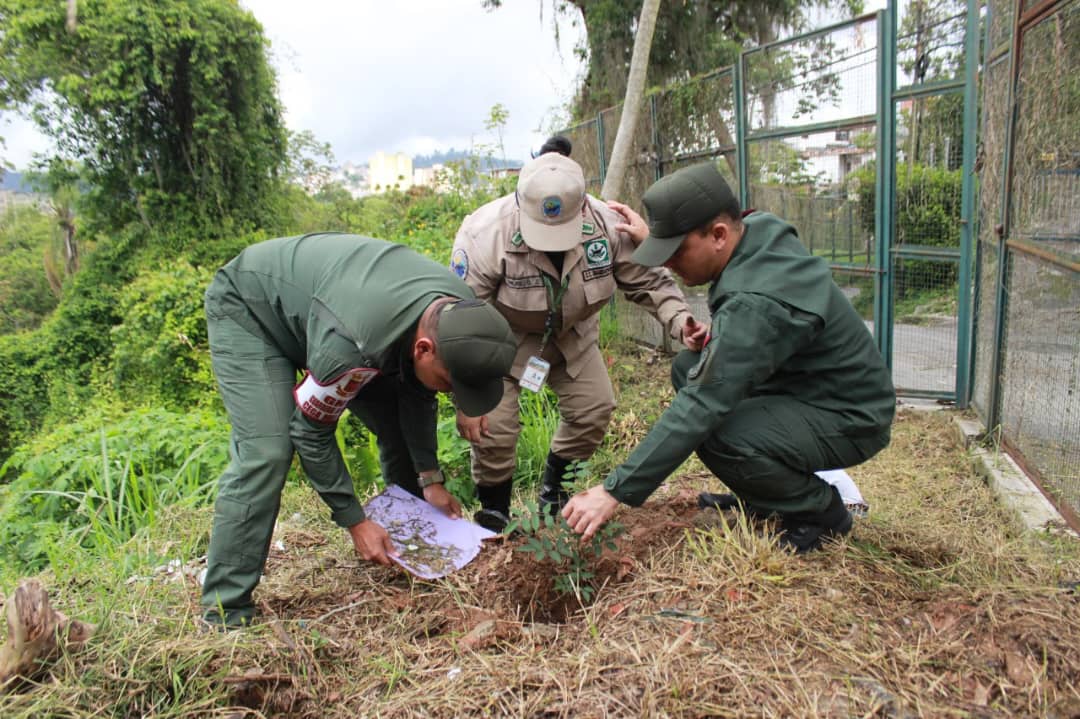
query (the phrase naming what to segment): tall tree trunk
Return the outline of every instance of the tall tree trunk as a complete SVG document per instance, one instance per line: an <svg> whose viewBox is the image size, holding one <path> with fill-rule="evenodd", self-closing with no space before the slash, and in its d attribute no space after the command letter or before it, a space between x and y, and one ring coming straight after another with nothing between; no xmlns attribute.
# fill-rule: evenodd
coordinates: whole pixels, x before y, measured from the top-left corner
<svg viewBox="0 0 1080 719"><path fill-rule="evenodd" d="M66 28L69 33L71 33L75 31L77 23L77 0L68 0L67 5L67 9Z"/></svg>
<svg viewBox="0 0 1080 719"><path fill-rule="evenodd" d="M633 140L642 103L653 35L660 6L660 0L643 0L642 8L639 18L629 72L626 95L610 163L607 170L601 193L603 199L617 199L622 190L632 148Z"/></svg>

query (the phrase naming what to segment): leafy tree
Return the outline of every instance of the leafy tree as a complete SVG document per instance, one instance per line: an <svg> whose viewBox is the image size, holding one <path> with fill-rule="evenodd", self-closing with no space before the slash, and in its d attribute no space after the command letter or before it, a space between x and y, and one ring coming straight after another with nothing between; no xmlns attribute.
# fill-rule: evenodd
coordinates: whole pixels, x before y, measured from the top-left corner
<svg viewBox="0 0 1080 719"><path fill-rule="evenodd" d="M324 190L330 183L334 157L331 144L318 141L312 131L306 130L298 132L289 131L286 158L286 176L292 182L302 187L310 194L316 194Z"/></svg>
<svg viewBox="0 0 1080 719"><path fill-rule="evenodd" d="M740 0L736 2L716 2L712 0L688 0L662 3L655 27L647 85L664 85L733 63L744 46L764 44L776 39L781 31L798 31L807 25L812 8L828 6L827 0ZM589 63L587 73L574 108L574 117L581 119L619 102L625 93L641 0L551 0L552 13L568 15L585 26L586 46L574 50ZM845 11L855 14L862 8L861 0L843 0ZM492 10L502 5L502 0L482 0L484 6Z"/></svg>
<svg viewBox="0 0 1080 719"><path fill-rule="evenodd" d="M77 23L66 25L64 4L25 0L0 0L0 107L16 108L30 116L55 143L59 157L82 160L91 195L88 205L108 227L119 227L136 220L149 227L171 224L189 228L192 236L222 233L234 223L253 224L265 214L285 155L285 136L263 29L250 13L231 0L87 0L78 6Z"/></svg>

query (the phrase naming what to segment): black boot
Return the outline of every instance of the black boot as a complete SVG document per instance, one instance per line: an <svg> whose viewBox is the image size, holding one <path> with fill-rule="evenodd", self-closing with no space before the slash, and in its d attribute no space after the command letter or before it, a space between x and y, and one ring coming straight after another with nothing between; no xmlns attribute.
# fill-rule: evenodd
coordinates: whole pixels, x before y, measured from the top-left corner
<svg viewBox="0 0 1080 719"><path fill-rule="evenodd" d="M474 521L481 526L496 533L501 533L509 522L512 482L508 480L500 484L488 486L476 485L476 493L482 508L474 514Z"/></svg>
<svg viewBox="0 0 1080 719"><path fill-rule="evenodd" d="M562 488L563 483L567 469L573 460L563 458L550 451L546 461L538 503L539 511L553 515L561 510L570 499L570 492Z"/></svg>
<svg viewBox="0 0 1080 719"><path fill-rule="evenodd" d="M780 536L780 543L782 547L793 549L795 553L800 554L819 549L823 540L832 537L843 536L851 531L853 520L838 491L835 487L830 486L830 503L822 512L800 512L783 515L783 529Z"/></svg>

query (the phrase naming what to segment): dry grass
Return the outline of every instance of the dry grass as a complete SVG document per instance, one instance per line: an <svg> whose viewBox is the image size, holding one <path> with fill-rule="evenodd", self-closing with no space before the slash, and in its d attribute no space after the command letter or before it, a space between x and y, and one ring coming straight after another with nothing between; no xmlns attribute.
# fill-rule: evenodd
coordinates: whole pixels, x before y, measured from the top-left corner
<svg viewBox="0 0 1080 719"><path fill-rule="evenodd" d="M258 595L265 622L243 633L200 634L194 624L198 591L192 580L155 579L102 588L91 576L57 578L59 607L103 624L91 647L57 665L36 688L0 697L0 716L57 716L534 717L869 716L1080 716L1080 551L1075 540L1024 535L973 472L956 442L948 413L901 413L890 449L852 473L873 507L847 540L803 559L782 553L768 534L743 519L690 509L694 492L718 485L704 473L691 471L667 483L643 508L620 513L629 527L596 601L559 624L526 621L536 612L523 597L545 597L549 569L528 567L531 557L496 544L466 569L439 583L415 582L393 570L358 564L346 551L345 535L319 519L323 512L309 492L291 491L279 530L286 551L274 553Z"/></svg>

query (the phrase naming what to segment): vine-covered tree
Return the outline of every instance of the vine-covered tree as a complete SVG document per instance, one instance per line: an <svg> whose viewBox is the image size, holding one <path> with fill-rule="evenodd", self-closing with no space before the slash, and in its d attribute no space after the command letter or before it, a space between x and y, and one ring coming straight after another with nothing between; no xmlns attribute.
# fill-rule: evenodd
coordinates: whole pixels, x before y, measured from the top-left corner
<svg viewBox="0 0 1080 719"><path fill-rule="evenodd" d="M743 47L771 42L786 32L795 32L805 28L813 9L827 5L829 0L736 0L732 2L718 2L714 0L682 0L662 3L656 23L651 51L647 85L663 85L733 63ZM551 0L551 12L569 16L583 24L586 34L585 46L574 50L587 61L587 73L573 108L575 119L585 118L622 101L626 88L641 0ZM862 0L843 0L844 12L854 14L862 7ZM482 0L484 7L495 9L502 5L503 0Z"/></svg>
<svg viewBox="0 0 1080 719"><path fill-rule="evenodd" d="M137 219L150 227L172 223L204 236L220 233L224 227L254 223L265 215L284 160L286 143L274 74L267 60L267 44L260 24L234 0L85 0L78 4L77 22L69 23L66 3L35 0L0 0L0 108L17 109L32 118L43 132L54 140L58 157L81 162L90 194L85 205L108 227L119 227Z"/></svg>

